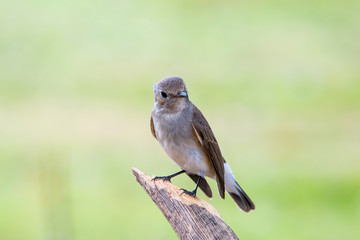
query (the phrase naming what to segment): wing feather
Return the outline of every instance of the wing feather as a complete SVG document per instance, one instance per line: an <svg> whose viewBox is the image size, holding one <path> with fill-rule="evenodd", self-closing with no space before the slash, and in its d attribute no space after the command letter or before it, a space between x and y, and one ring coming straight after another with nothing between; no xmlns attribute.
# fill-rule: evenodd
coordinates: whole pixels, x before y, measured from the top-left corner
<svg viewBox="0 0 360 240"><path fill-rule="evenodd" d="M208 123L203 115L197 107L193 105L193 111L192 126L196 136L199 142L202 146L209 159L214 167L217 179L217 183L220 196L223 198L225 197L225 189L224 176L225 172L224 165L224 159L216 139Z"/></svg>
<svg viewBox="0 0 360 240"><path fill-rule="evenodd" d="M152 116L151 115L150 123L150 127L152 134L153 135L155 139L157 139L155 131L154 124Z"/></svg>

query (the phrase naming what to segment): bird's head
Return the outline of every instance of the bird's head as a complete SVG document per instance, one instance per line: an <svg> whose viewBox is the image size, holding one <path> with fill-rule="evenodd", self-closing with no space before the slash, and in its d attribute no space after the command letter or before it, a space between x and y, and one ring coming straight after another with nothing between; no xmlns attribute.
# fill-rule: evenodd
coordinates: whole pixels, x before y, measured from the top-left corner
<svg viewBox="0 0 360 240"><path fill-rule="evenodd" d="M155 98L155 104L159 105L159 107L164 108L170 111L177 111L181 107L185 105L188 100L188 95L184 80L177 76L170 76L161 80L158 84L154 83L153 89Z"/></svg>

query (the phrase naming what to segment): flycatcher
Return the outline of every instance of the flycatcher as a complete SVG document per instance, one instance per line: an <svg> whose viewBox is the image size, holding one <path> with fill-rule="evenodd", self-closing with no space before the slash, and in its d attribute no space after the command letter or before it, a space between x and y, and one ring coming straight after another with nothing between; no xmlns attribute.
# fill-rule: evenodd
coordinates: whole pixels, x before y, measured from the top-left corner
<svg viewBox="0 0 360 240"><path fill-rule="evenodd" d="M152 180L161 179L169 181L173 177L185 172L196 184L194 191L189 191L182 189L183 193L191 195L195 197L198 187L210 198L212 197L212 191L205 178L209 177L217 181L219 195L224 199L226 190L236 203L239 208L246 212L255 209L255 205L239 185L236 181L234 176L230 167L223 157L217 141L206 119L200 111L189 99L186 87L184 82L180 77L174 76L170 76L161 80L158 84L154 83L154 89L155 101L150 123L152 134L157 140L168 155L182 170L169 176L156 177Z"/></svg>

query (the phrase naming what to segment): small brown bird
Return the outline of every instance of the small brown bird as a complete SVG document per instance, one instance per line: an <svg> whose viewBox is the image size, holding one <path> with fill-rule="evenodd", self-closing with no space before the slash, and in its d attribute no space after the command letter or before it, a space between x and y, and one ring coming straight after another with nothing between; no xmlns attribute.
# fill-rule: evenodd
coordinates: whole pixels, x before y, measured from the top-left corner
<svg viewBox="0 0 360 240"><path fill-rule="evenodd" d="M224 199L226 190L236 203L239 208L246 212L255 209L255 205L247 195L237 183L230 167L223 157L216 139L206 119L197 107L189 100L187 90L184 82L180 77L174 76L170 76L161 80L158 84L154 83L154 89L155 101L150 124L152 133L168 155L182 170L169 176L156 177L152 180L161 179L169 181L173 177L185 172L196 184L195 188L192 192L182 189L183 193L191 195L195 197L198 187L209 197L212 198L212 191L205 178L209 177L217 181L219 195Z"/></svg>

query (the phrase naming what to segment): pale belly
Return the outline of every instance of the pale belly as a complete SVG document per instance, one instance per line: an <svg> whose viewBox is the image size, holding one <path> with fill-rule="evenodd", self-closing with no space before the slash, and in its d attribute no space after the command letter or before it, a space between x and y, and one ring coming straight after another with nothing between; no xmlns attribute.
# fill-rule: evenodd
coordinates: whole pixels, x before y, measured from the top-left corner
<svg viewBox="0 0 360 240"><path fill-rule="evenodd" d="M163 117L161 127L158 120L154 116L154 123L155 131L157 136L157 140L168 155L180 168L190 173L196 174L202 176L207 176L215 179L216 175L212 164L198 142L193 138L191 124L187 127L182 126L181 129L178 126L174 125L175 120L169 121L167 124L166 118ZM187 131L183 129L189 129Z"/></svg>
<svg viewBox="0 0 360 240"><path fill-rule="evenodd" d="M182 143L178 144L174 143L161 144L164 149L169 156L179 167L188 172L202 176L207 176L215 179L215 173L212 165L208 158L195 141L190 144L186 143Z"/></svg>

